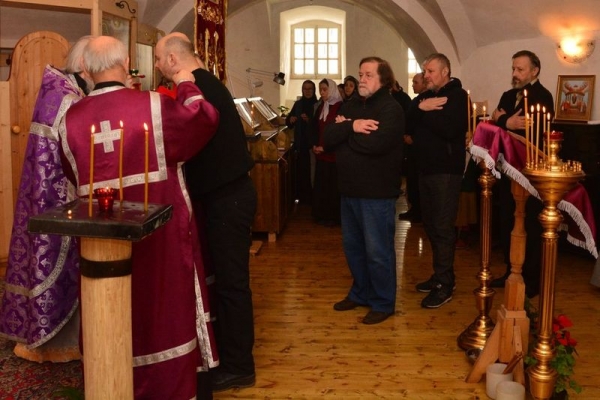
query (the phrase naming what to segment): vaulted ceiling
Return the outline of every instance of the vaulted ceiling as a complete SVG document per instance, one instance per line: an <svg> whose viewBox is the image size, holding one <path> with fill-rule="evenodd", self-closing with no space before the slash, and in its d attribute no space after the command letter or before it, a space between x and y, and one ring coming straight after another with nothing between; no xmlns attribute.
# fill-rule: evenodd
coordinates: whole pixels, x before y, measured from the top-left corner
<svg viewBox="0 0 600 400"><path fill-rule="evenodd" d="M434 51L442 42L452 47L458 60L466 59L478 48L505 41L523 40L546 36L559 38L566 33L578 33L595 36L600 30L600 8L597 0L504 0L500 1L482 0L228 0L228 15L232 16L257 3L264 3L267 9L284 2L291 7L299 7L313 4L333 7L337 4L343 3L360 8L377 16L398 32L419 58ZM195 0L138 0L137 16L139 21L157 27L166 32L174 30L193 33L194 16L193 11ZM0 32L5 38L17 31L38 30L45 22L38 17L35 10L6 7L8 2L0 1L1 21ZM66 13L54 13L52 18L65 19L65 29L72 29L76 35L78 26L85 18Z"/></svg>

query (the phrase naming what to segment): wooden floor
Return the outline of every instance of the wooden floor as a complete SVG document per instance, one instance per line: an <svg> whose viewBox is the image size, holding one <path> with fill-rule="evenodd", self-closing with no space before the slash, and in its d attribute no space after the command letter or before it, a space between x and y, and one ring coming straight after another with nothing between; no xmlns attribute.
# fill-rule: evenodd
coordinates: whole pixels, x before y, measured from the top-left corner
<svg viewBox="0 0 600 400"><path fill-rule="evenodd" d="M284 231L275 242L267 243L266 236L254 235L265 242L259 252L251 261L251 281L254 297L256 343L255 350L257 380L255 387L216 393L214 399L317 399L326 398L351 399L486 399L484 380L474 385L463 382L472 367L456 343L456 337L478 316L472 291L479 285L475 277L480 267L478 244L456 251L457 288L451 302L436 310L423 309L419 306L423 295L414 291L414 285L432 274L430 248L421 224L397 223L397 251L398 291L395 316L378 325L365 326L360 320L368 310L364 308L343 312L333 311L332 305L346 296L351 280L341 246L341 229L320 226L312 222L308 210L300 207L291 217ZM566 313L573 321L572 334L579 342L575 377L585 390L571 399L600 399L600 290L588 284L595 263L591 258L561 251L558 262L556 292L556 313ZM505 271L497 248L492 254L492 270L496 276ZM494 309L502 303L503 289L499 289L494 299ZM407 207L402 197L398 204L398 211L404 211Z"/></svg>

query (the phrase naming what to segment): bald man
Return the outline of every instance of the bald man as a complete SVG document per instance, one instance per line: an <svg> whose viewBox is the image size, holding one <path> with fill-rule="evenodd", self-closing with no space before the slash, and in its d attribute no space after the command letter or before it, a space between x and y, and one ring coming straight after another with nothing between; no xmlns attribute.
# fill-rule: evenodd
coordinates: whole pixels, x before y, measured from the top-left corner
<svg viewBox="0 0 600 400"><path fill-rule="evenodd" d="M196 85L200 88L208 101L220 112L220 121L215 135L203 150L185 164L186 179L193 202L200 206L206 214L205 229L212 262L215 273L215 283L217 318L215 328L221 366L212 373L213 392L255 385L255 370L253 354L254 334L252 295L250 287L249 266L249 253L251 242L251 227L256 209L256 191L248 173L252 169L254 162L248 151L244 130L231 95L221 81L204 69L200 60L194 53L193 45L184 34L176 32L163 37L157 44L155 52L155 65L166 78L175 81L173 74L180 69L192 70Z"/></svg>
<svg viewBox="0 0 600 400"><path fill-rule="evenodd" d="M172 75L178 84L177 99L154 92L133 90L124 87L129 69L129 60L125 45L113 37L101 36L91 40L83 53L84 67L95 83L94 90L85 98L72 106L61 123L60 134L66 175L76 186L78 196L86 196L95 188L119 186L119 127L121 120L124 126L123 145L125 156L122 177L125 201L144 201L145 141L146 123L149 141L149 203L173 205L172 220L142 241L132 243L132 305L134 384L135 397L147 399L193 399L197 393L197 371L216 366L218 361L213 350L213 338L206 283L197 230L183 176L182 165L207 144L215 132L219 118L217 110L203 98L201 91L193 84L194 76L183 68ZM95 126L98 133L94 135L94 173L93 188L90 184L90 126Z"/></svg>

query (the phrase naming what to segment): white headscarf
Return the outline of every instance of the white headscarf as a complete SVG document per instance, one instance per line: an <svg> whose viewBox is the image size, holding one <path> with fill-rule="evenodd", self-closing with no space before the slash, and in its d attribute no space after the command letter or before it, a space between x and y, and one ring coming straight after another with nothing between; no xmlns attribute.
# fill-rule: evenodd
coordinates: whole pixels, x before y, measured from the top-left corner
<svg viewBox="0 0 600 400"><path fill-rule="evenodd" d="M342 101L342 99L338 89L337 85L334 81L330 79L326 79L328 86L328 99L324 102L322 111L319 119L325 121L329 112L329 106L337 103Z"/></svg>

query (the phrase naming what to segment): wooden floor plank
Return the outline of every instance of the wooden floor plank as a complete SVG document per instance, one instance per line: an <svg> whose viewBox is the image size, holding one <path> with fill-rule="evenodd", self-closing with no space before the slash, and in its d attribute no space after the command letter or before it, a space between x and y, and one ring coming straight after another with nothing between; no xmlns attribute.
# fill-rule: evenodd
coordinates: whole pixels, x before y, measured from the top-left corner
<svg viewBox="0 0 600 400"><path fill-rule="evenodd" d="M456 343L456 337L478 316L472 291L479 285L475 277L481 265L477 241L468 248L456 251L457 288L451 302L436 310L421 309L420 302L424 295L414 290L414 285L431 275L431 251L421 224L398 221L396 232L398 291L395 315L381 324L369 326L360 323L368 309L363 307L344 312L333 311L332 305L347 295L351 280L341 245L341 228L319 226L311 220L309 209L299 206L276 242L268 242L266 237L254 235L264 243L259 253L251 259L251 284L254 296L256 345L255 352L257 380L255 387L216 393L215 399L485 399L485 378L474 384L464 382L472 366ZM575 379L585 388L581 395L572 395L572 399L600 399L600 353L597 339L600 326L600 290L589 285L594 260L579 255L560 251L557 272L556 297L556 313L565 313L575 322L571 332L579 342ZM491 271L498 276L504 271L501 251L495 247L491 256ZM494 308L502 303L503 289L498 289L494 299ZM402 197L398 204L398 211L406 210ZM495 309L490 315L495 319Z"/></svg>

